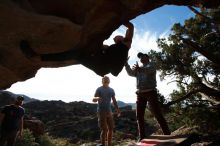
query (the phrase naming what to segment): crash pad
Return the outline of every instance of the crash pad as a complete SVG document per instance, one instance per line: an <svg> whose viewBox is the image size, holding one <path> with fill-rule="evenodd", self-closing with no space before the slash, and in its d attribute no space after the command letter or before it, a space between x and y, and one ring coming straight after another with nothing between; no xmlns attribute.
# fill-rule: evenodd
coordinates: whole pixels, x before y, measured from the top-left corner
<svg viewBox="0 0 220 146"><path fill-rule="evenodd" d="M164 135L152 135L146 138L147 139L142 139L141 141L137 143L137 146L174 146L183 142L188 138L185 136L180 136Z"/></svg>

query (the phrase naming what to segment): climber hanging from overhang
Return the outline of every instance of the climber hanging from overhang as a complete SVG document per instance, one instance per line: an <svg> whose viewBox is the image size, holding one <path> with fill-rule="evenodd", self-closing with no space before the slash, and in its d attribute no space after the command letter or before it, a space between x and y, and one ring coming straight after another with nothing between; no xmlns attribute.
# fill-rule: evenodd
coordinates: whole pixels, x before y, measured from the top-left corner
<svg viewBox="0 0 220 146"><path fill-rule="evenodd" d="M27 40L22 40L20 43L20 48L27 58L31 59L37 56L40 57L41 61L61 61L74 60L72 59L79 61L79 63L92 70L97 74L101 76L103 76L109 73L110 73L115 76L116 76L120 73L123 68L123 67L127 60L128 54L128 52L131 46L133 35L134 28L132 22L128 22L123 25L127 28L125 36L118 35L114 37L114 41L115 43L109 46L107 45L102 45L98 51L92 53L88 53L77 50L72 49L65 52L56 53L48 54L37 54L31 47L31 46Z"/></svg>

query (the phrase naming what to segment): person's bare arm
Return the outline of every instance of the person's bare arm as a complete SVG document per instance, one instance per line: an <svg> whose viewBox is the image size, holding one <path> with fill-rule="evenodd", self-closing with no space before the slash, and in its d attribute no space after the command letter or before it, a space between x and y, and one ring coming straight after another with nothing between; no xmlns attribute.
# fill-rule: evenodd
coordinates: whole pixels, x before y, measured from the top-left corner
<svg viewBox="0 0 220 146"><path fill-rule="evenodd" d="M132 23L130 22L128 22L123 25L127 27L127 28L124 40L124 42L127 46L128 47L130 48L131 46L133 35L134 31L134 27Z"/></svg>
<svg viewBox="0 0 220 146"><path fill-rule="evenodd" d="M120 111L115 97L113 95L112 99L114 107L116 110L118 116L120 116Z"/></svg>
<svg viewBox="0 0 220 146"><path fill-rule="evenodd" d="M98 102L100 99L100 97L94 97L92 101L94 102Z"/></svg>
<svg viewBox="0 0 220 146"><path fill-rule="evenodd" d="M134 69L134 66L131 68L130 65L128 64L128 59L130 58L128 57L127 62L125 63L125 69L128 75L133 77L136 77L137 74L137 69L136 68ZM137 65L139 65L137 64ZM139 67L139 66L138 67Z"/></svg>
<svg viewBox="0 0 220 146"><path fill-rule="evenodd" d="M19 133L18 134L20 135L18 135L21 139L23 130L24 119L22 115L19 128Z"/></svg>

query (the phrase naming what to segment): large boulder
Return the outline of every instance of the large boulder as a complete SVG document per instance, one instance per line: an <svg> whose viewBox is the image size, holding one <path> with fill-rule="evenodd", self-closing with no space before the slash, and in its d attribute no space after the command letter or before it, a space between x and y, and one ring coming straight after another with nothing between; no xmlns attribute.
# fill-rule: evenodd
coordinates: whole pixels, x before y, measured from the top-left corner
<svg viewBox="0 0 220 146"><path fill-rule="evenodd" d="M44 134L45 132L45 128L44 124L41 120L34 118L30 118L32 119L24 119L24 128L26 128L30 130L33 134L35 136L39 136Z"/></svg>
<svg viewBox="0 0 220 146"><path fill-rule="evenodd" d="M1 0L0 3L0 70L0 89L5 89L10 87L14 83L18 81L23 81L32 77L34 77L38 69L42 67L58 67L76 64L80 62L75 58L63 61L43 61L38 58L28 58L21 50L21 43L24 39L30 45L37 54L47 54L64 52L70 50L77 50L78 53L84 52L91 54L99 50L104 40L108 38L114 30L124 23L140 15L167 4L180 5L203 6L208 7L219 6L219 1L211 0L190 0L186 1L166 0L156 0L154 1L138 0L82 0L78 1L70 0ZM107 65L103 65L104 68Z"/></svg>

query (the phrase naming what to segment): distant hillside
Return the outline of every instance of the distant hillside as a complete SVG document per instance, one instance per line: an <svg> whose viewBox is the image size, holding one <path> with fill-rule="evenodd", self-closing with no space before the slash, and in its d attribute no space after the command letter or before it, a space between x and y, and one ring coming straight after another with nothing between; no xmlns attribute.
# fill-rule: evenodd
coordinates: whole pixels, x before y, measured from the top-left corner
<svg viewBox="0 0 220 146"><path fill-rule="evenodd" d="M32 98L23 94L18 94L16 95L20 95L24 97L24 103L26 103L34 101L40 101L38 99Z"/></svg>
<svg viewBox="0 0 220 146"><path fill-rule="evenodd" d="M12 104L14 101L14 97L15 99L16 95L10 92L6 91L0 90L0 107L1 107L8 104Z"/></svg>
<svg viewBox="0 0 220 146"><path fill-rule="evenodd" d="M72 143L76 143L80 141L94 141L98 139L100 134L100 130L98 126L97 111L97 104L93 103L88 103L81 101L67 103L60 100L58 101L52 101L44 100L46 101L35 100L24 95L26 103L22 106L25 108L25 115L28 117L35 117L43 122L44 122L46 128L46 132L50 135L54 137L59 137L69 139ZM135 109L133 111L131 106L121 101L117 101L121 110L121 117L114 116L115 122L115 130L119 132L124 138L129 137L135 138L137 133L137 129ZM5 105L12 101L17 95L7 91L0 91L0 106ZM147 133L150 134L155 131L154 127L150 127L149 125L146 125Z"/></svg>
<svg viewBox="0 0 220 146"><path fill-rule="evenodd" d="M136 103L126 103L132 107L132 109L136 109Z"/></svg>
<svg viewBox="0 0 220 146"><path fill-rule="evenodd" d="M24 103L33 102L31 101L35 101L38 99L34 99L22 94L15 94L11 92L3 90L0 90L0 107L5 105L14 103L14 100L18 95L22 95L24 98Z"/></svg>
<svg viewBox="0 0 220 146"><path fill-rule="evenodd" d="M124 102L119 100L118 99L117 103L119 107L124 107L129 105Z"/></svg>
<svg viewBox="0 0 220 146"><path fill-rule="evenodd" d="M98 126L98 122L96 110L97 104L82 102L84 101L66 103L62 101L34 101L26 104L24 106L27 112L27 115L30 115L36 117L41 120L45 123L47 132L54 137L60 137L70 139L71 142L75 143L79 141L85 140L92 141L99 139L100 130ZM114 116L115 122L115 130L120 132L123 136L129 135L136 138L137 130L136 117L135 110L131 110L131 106L126 104L122 104L126 106L120 108L122 113L120 117ZM155 129L146 124L147 133L151 134Z"/></svg>
<svg viewBox="0 0 220 146"><path fill-rule="evenodd" d="M122 101L118 100L117 103L120 108L130 106L133 108L131 109L136 109L136 103L126 103Z"/></svg>

